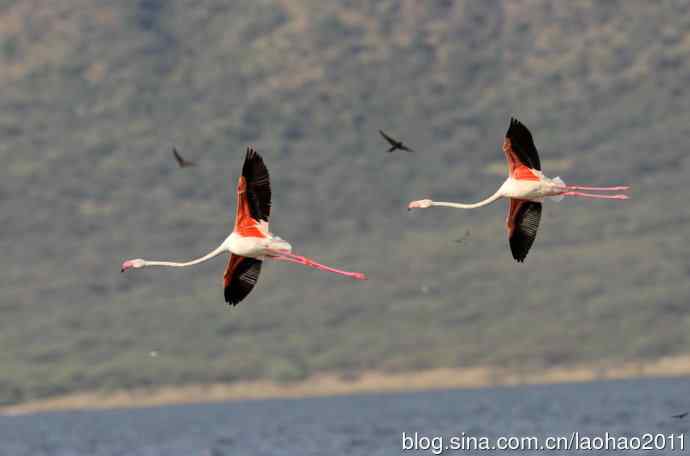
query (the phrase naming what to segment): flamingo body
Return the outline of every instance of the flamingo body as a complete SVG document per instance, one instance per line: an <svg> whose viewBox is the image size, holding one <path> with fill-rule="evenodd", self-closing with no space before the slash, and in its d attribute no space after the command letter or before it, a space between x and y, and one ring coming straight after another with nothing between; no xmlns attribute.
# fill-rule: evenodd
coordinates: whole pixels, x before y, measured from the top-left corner
<svg viewBox="0 0 690 456"><path fill-rule="evenodd" d="M514 198L541 202L545 197L554 196L559 196L562 192L562 184L555 180L545 176L540 171L530 170L535 173L531 175L536 178L524 179L511 176L503 183L499 190L502 196L508 198Z"/></svg>
<svg viewBox="0 0 690 456"><path fill-rule="evenodd" d="M280 238L269 233L264 236L246 236L237 232L233 231L226 239L223 244L227 251L240 256L261 259L269 254L268 251L278 250L290 253L292 249L290 244Z"/></svg>
<svg viewBox="0 0 690 456"><path fill-rule="evenodd" d="M535 240L541 217L543 199L548 198L559 200L566 196L602 199L628 199L627 195L620 194L612 195L605 195L579 192L579 190L600 191L605 192L630 189L628 186L602 187L567 186L559 177L549 178L542 172L539 156L530 131L516 119L512 118L502 146L508 164L508 177L494 195L478 203L468 204L433 201L429 199L413 201L408 205L409 209L439 206L466 209L478 208L492 203L501 198L508 198L509 204L506 225L510 249L514 259L519 262L523 262Z"/></svg>

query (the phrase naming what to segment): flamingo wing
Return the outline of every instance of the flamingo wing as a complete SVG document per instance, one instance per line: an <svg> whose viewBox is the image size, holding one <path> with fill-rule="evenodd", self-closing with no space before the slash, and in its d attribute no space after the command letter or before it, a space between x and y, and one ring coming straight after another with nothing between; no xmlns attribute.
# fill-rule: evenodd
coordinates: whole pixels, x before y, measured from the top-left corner
<svg viewBox="0 0 690 456"><path fill-rule="evenodd" d="M224 296L227 303L234 306L243 300L253 289L258 279L261 269L262 261L257 259L231 254L229 261L224 274Z"/></svg>
<svg viewBox="0 0 690 456"><path fill-rule="evenodd" d="M271 196L270 179L268 171L261 156L252 148L248 147L243 167L242 174L246 183L246 196L251 216L256 220L262 220L268 222L270 216L271 204Z"/></svg>
<svg viewBox="0 0 690 456"><path fill-rule="evenodd" d="M541 166L539 156L530 131L521 122L514 118L511 118L503 148L506 154L511 172L516 168L522 165L535 170L541 170Z"/></svg>
<svg viewBox="0 0 690 456"><path fill-rule="evenodd" d="M520 200L511 198L507 222L507 227L510 247L514 259L518 262L523 262L527 255L536 237L541 217L542 207L542 203L524 200Z"/></svg>

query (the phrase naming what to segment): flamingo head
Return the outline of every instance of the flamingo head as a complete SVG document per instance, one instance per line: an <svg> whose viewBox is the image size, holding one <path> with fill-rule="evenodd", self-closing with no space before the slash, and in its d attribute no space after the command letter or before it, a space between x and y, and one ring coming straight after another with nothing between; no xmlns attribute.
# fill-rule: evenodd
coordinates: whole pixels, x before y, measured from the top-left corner
<svg viewBox="0 0 690 456"><path fill-rule="evenodd" d="M128 260L123 263L121 268L121 272L124 272L132 268L140 268L144 266L145 266L145 260L141 259L131 259L133 260Z"/></svg>
<svg viewBox="0 0 690 456"><path fill-rule="evenodd" d="M408 210L410 210L416 208L427 208L431 207L432 203L432 200L428 199L422 199L424 200L419 200L410 202L408 206Z"/></svg>

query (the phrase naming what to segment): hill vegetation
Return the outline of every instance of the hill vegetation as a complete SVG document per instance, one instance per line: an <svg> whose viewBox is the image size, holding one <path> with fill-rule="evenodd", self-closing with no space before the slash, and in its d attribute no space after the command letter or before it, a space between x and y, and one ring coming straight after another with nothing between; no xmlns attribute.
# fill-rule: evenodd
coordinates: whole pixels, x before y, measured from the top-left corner
<svg viewBox="0 0 690 456"><path fill-rule="evenodd" d="M270 0L146 0L123 2L0 0L0 162L0 248L0 403L11 403L77 391L261 379L292 381L323 371L352 376L363 370L411 371L435 367L498 366L521 369L587 362L647 360L690 352L690 305L687 180L690 169L690 12L685 1L516 1ZM270 167L274 193L271 231L291 241L296 252L370 275L365 284L287 264L266 264L254 292L235 309L222 303L222 258L188 270L148 270L120 275L119 266L125 258L186 259L213 249L233 227L234 185L248 144L255 144ZM539 234L525 265L514 264L506 245L503 203L475 211L435 210L407 213L406 202L423 197L475 202L496 190L505 172L500 144L512 114L531 128L547 174L575 184L633 184L632 200L623 202L569 200L546 204ZM378 128L399 137L419 152L387 155ZM169 151L173 144L200 167L178 170Z"/></svg>

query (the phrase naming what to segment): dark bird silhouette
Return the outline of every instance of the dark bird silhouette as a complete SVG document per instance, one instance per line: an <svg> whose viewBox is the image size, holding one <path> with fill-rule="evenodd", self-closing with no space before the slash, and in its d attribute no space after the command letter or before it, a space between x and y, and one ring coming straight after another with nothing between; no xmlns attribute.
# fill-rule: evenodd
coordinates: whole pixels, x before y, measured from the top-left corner
<svg viewBox="0 0 690 456"><path fill-rule="evenodd" d="M385 133L381 130L378 131L384 139L389 143L391 147L386 151L390 153L396 150L403 150L409 152L414 152L414 150L408 147L401 141L396 140Z"/></svg>
<svg viewBox="0 0 690 456"><path fill-rule="evenodd" d="M194 162L189 161L181 157L176 148L174 146L172 150L175 159L179 167L181 168L197 166L198 165Z"/></svg>
<svg viewBox="0 0 690 456"><path fill-rule="evenodd" d="M685 418L688 414L690 412L686 412L679 414L671 416L674 418L681 419Z"/></svg>

